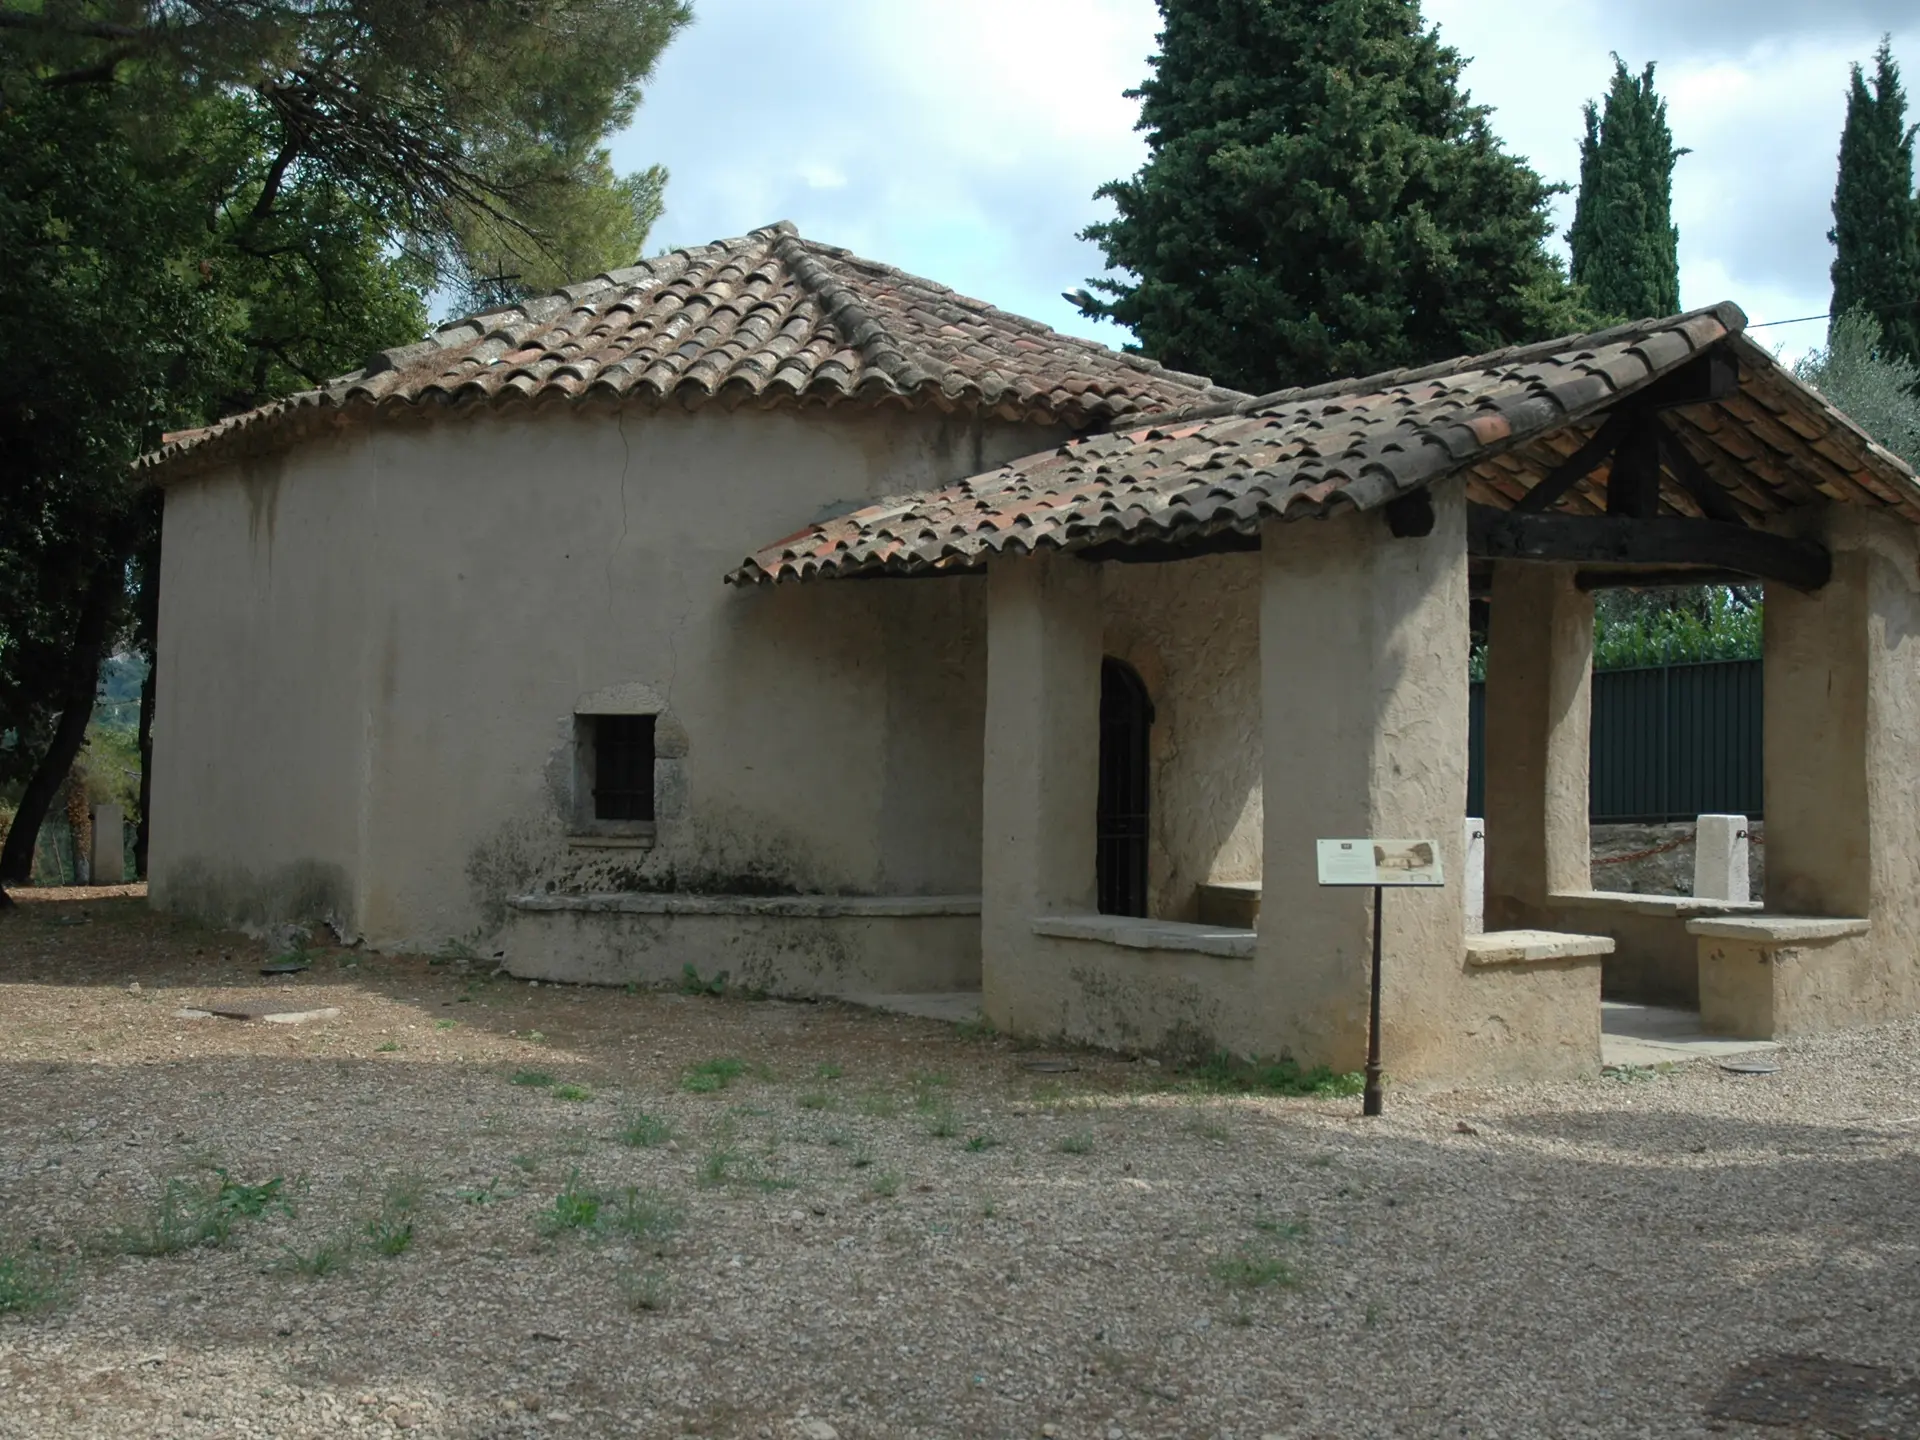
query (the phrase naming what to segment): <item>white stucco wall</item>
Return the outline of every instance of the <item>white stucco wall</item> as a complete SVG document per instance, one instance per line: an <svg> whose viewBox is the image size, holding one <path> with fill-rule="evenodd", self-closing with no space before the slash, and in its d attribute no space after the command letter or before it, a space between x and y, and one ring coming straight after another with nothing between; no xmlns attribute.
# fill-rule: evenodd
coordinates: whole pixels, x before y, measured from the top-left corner
<svg viewBox="0 0 1920 1440"><path fill-rule="evenodd" d="M753 548L848 503L955 479L1057 440L1050 431L907 412L719 412L495 414L354 432L172 486L166 504L151 870L157 903L235 920L330 916L382 946L423 947L492 930L506 895L544 886L953 894L979 889L985 585L976 579L733 590L720 577ZM595 691L647 687L664 703L658 771L658 844L652 851L569 849L574 711Z"/></svg>

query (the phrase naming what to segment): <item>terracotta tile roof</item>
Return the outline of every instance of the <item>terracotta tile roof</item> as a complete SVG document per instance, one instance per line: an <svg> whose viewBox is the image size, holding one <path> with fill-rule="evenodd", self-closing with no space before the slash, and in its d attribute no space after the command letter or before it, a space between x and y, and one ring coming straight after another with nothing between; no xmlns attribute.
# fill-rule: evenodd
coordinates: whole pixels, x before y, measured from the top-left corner
<svg viewBox="0 0 1920 1440"><path fill-rule="evenodd" d="M1082 438L943 489L876 504L812 527L753 554L727 579L747 583L868 574L924 574L978 570L991 554L1105 546L1194 546L1229 531L1252 537L1265 519L1323 515L1341 506L1373 509L1409 491L1466 470L1471 500L1507 509L1596 431L1604 409L1718 343L1733 350L1742 376L1732 398L1668 411L1668 424L1749 522L1826 497L1893 507L1920 524L1920 487L1911 470L1744 337L1745 315L1728 303L1691 313L1484 355L1128 422L1125 431ZM1560 504L1582 514L1605 510L1604 466ZM1669 481L1662 503L1675 514L1700 515L1693 497Z"/></svg>
<svg viewBox="0 0 1920 1440"><path fill-rule="evenodd" d="M644 402L681 405L920 404L1089 429L1126 415L1242 397L1203 379L1055 331L904 272L801 237L790 222L780 222L739 238L682 250L541 297L446 325L422 343L378 354L364 369L213 426L172 435L143 465L168 468L197 451L210 461L259 442L278 443L354 415L529 403Z"/></svg>

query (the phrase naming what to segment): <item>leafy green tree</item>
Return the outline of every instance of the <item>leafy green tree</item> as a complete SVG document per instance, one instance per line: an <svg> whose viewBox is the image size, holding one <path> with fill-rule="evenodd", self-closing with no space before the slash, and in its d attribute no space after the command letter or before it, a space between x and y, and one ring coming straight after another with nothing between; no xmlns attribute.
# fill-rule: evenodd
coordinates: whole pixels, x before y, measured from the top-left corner
<svg viewBox="0 0 1920 1440"><path fill-rule="evenodd" d="M1906 99L1887 38L1876 51L1871 85L1859 64L1852 68L1846 119L1839 152L1839 172L1833 203L1834 227L1828 233L1837 250L1831 271L1833 285L1832 314L1841 318L1859 307L1878 319L1883 329L1882 344L1887 353L1920 363L1920 203L1914 195L1914 128L1906 122Z"/></svg>
<svg viewBox="0 0 1920 1440"><path fill-rule="evenodd" d="M1920 365L1886 347L1881 322L1863 308L1857 308L1833 320L1826 348L1811 352L1795 365L1795 374L1859 424L1867 433L1909 464L1920 469Z"/></svg>
<svg viewBox="0 0 1920 1440"><path fill-rule="evenodd" d="M1084 231L1129 278L1089 281L1106 299L1079 291L1082 308L1131 327L1141 347L1164 362L1255 392L1425 362L1574 330L1580 323L1559 264L1547 254L1549 186L1523 161L1506 153L1459 83L1463 59L1423 23L1417 0L1159 0L1164 24L1152 74L1137 91L1150 157L1137 175L1100 188L1118 215Z"/></svg>
<svg viewBox="0 0 1920 1440"><path fill-rule="evenodd" d="M1650 64L1635 78L1616 54L1614 76L1603 109L1591 102L1584 108L1586 127L1581 149L1581 175L1574 220L1568 232L1572 280L1584 288L1587 303L1598 315L1618 320L1673 314L1680 309L1677 231L1671 220L1671 178L1677 158L1689 152L1674 147L1663 101L1654 90L1654 65Z"/></svg>
<svg viewBox="0 0 1920 1440"><path fill-rule="evenodd" d="M4 358L0 455L12 493L0 512L0 787L19 788L19 815L0 852L0 884L26 877L39 824L82 744L100 660L126 625L149 648L157 618L158 502L133 484L127 466L166 429L205 422L352 368L372 351L420 337L430 291L495 298L634 261L658 207L664 172L615 177L601 141L630 118L656 57L691 15L681 0L0 0L0 304L21 339ZM153 700L150 680L142 705L142 752Z"/></svg>

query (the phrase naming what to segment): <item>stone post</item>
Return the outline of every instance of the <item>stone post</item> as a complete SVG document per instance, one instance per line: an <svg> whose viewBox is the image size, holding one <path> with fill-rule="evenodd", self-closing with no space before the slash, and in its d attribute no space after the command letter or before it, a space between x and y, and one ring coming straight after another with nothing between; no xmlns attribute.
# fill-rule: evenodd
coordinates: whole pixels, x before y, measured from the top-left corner
<svg viewBox="0 0 1920 1440"><path fill-rule="evenodd" d="M123 883L125 834L122 808L116 804L99 804L91 808L92 832L90 882L95 885L117 885Z"/></svg>
<svg viewBox="0 0 1920 1440"><path fill-rule="evenodd" d="M1495 561L1487 665L1485 724L1486 925L1489 930L1543 926L1550 893L1591 889L1588 779L1593 622L1592 598L1575 586L1572 567Z"/></svg>
<svg viewBox="0 0 1920 1440"><path fill-rule="evenodd" d="M1484 932L1485 906L1485 820L1479 817L1467 817L1463 824L1463 863L1459 882L1464 890L1466 933L1475 934Z"/></svg>
<svg viewBox="0 0 1920 1440"><path fill-rule="evenodd" d="M1750 898L1748 821L1745 815L1699 815L1696 826L1693 895L1697 898L1745 902Z"/></svg>
<svg viewBox="0 0 1920 1440"><path fill-rule="evenodd" d="M1001 1029L1045 1034L1059 1028L1059 1016L1042 1012L1048 988L1031 973L1040 960L1030 924L1037 915L1094 911L1096 904L1096 832L1102 632L1098 567L1067 555L996 558L989 563L987 692L982 823L982 979L984 1012Z"/></svg>
<svg viewBox="0 0 1920 1440"><path fill-rule="evenodd" d="M1397 1077L1447 1072L1460 1037L1455 999L1463 977L1465 890L1460 884L1466 785L1469 639L1464 497L1457 486L1435 490L1435 528L1424 538L1395 538L1381 513L1341 513L1329 519L1268 523L1262 530L1263 894L1255 964L1273 1052L1352 1071L1364 1060L1371 944L1371 891L1317 886L1315 840L1345 837L1432 838L1441 846L1446 889L1390 892L1384 914L1383 1025L1385 1065Z"/></svg>

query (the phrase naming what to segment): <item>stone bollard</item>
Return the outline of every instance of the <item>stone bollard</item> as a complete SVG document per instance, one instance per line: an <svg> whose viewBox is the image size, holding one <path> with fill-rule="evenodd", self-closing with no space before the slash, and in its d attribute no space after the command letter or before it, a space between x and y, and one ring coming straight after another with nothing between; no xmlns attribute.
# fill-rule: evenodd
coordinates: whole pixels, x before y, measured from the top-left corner
<svg viewBox="0 0 1920 1440"><path fill-rule="evenodd" d="M1693 893L1695 898L1739 902L1750 900L1748 820L1744 815L1700 815L1697 820Z"/></svg>
<svg viewBox="0 0 1920 1440"><path fill-rule="evenodd" d="M1469 817L1464 821L1461 883L1465 888L1466 934L1478 934L1484 931L1485 849L1485 824L1482 818Z"/></svg>
<svg viewBox="0 0 1920 1440"><path fill-rule="evenodd" d="M92 808L92 839L90 882L95 885L116 885L124 882L124 821L121 806L113 804L100 804Z"/></svg>

